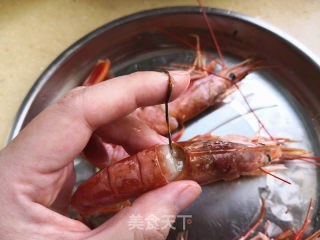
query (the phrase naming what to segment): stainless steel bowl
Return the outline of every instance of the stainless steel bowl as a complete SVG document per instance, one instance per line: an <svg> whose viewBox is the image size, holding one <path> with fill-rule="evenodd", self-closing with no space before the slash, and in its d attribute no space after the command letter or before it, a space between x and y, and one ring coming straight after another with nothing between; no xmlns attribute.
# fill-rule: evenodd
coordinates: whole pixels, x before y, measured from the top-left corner
<svg viewBox="0 0 320 240"><path fill-rule="evenodd" d="M308 149L319 155L319 145L320 127L319 123L320 109L320 61L308 50L290 37L274 27L253 18L225 10L205 8L214 29L226 61L230 65L247 58L264 59L263 65L273 67L256 71L245 78L241 85L241 89L256 112L269 131L276 137L286 137L301 140L296 146ZM158 27L176 34L189 41L195 41L189 34L199 34L201 41L201 48L215 56L215 50L202 15L198 7L173 7L146 11L125 17L105 25L90 33L75 43L58 57L39 78L28 94L19 110L10 134L10 140L16 136L23 127L51 102L82 82L99 59L109 58L112 63L111 71L115 76L141 70L153 70L161 66L166 66L173 62L189 64L195 52L180 42L165 35L155 29ZM318 199L318 171L311 165L300 163L289 163L289 169L278 174L293 183L288 185L269 176L263 176L251 178L242 178L236 181L218 183L206 186L200 198L181 214L192 215L192 224L186 224L190 239L233 239L245 232L258 217L260 209L259 195L263 194L266 199L267 209L266 218L272 222L269 232L272 235L292 227L299 228L304 220L310 198ZM223 106L214 107L189 123L183 139L214 129L213 133L219 135L234 133L250 136L258 130L258 125L254 117L250 114L240 95L236 93L228 97ZM316 201L312 214L312 222L309 233L319 227L318 212L318 202ZM176 230L170 232L169 239L174 239L183 226L181 218L176 221ZM77 162L77 173L83 172L84 165ZM78 174L78 182L85 175Z"/></svg>

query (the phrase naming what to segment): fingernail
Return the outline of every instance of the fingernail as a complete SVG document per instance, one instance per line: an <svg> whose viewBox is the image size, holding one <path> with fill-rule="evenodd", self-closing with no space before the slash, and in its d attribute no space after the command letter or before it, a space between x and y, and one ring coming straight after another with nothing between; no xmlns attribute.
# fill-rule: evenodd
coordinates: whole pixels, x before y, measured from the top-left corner
<svg viewBox="0 0 320 240"><path fill-rule="evenodd" d="M170 98L171 100L175 98L178 94L180 94L187 88L190 83L190 73L186 71L170 71L169 73L173 80L173 91L172 96L176 96L172 98Z"/></svg>
<svg viewBox="0 0 320 240"><path fill-rule="evenodd" d="M175 205L177 213L178 212L180 212L188 206L199 196L202 191L200 186L198 184L194 183L190 183L181 191L175 201Z"/></svg>

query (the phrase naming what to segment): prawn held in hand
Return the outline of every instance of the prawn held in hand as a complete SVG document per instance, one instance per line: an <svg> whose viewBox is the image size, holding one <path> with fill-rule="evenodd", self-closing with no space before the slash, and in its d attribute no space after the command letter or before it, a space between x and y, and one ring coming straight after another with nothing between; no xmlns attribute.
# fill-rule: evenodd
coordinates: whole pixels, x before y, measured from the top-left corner
<svg viewBox="0 0 320 240"><path fill-rule="evenodd" d="M239 138L233 136L228 138L214 137L183 142L173 143L173 150L172 154L168 145L157 145L128 157L101 170L81 185L79 187L72 198L72 207L81 214L88 215L98 212L106 206L114 204L124 200L137 197L146 192L164 185L176 180L187 179L196 181L202 185L222 180L230 180L235 179L243 175L252 175L262 173L259 169L271 167L275 163L280 163L287 159L292 159L294 155L297 159L301 155L308 154L303 150L297 149L283 148L281 144L281 140L270 140L265 138L253 139ZM285 169L283 165L280 169L278 164L274 169L277 170Z"/></svg>

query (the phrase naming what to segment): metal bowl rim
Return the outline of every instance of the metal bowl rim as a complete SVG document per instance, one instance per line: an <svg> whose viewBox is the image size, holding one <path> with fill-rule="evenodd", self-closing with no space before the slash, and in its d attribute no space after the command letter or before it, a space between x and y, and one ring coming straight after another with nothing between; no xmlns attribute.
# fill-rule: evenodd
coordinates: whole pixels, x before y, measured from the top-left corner
<svg viewBox="0 0 320 240"><path fill-rule="evenodd" d="M70 46L57 57L44 71L38 78L29 91L19 108L10 131L7 143L9 143L21 130L23 122L35 98L43 86L54 72L71 56L79 49L88 42L92 40L104 32L110 29L135 20L153 16L176 13L201 13L200 7L194 6L177 6L175 7L168 7L152 9L139 12L119 18L101 26L82 37ZM216 15L231 18L248 23L249 24L254 25L276 36L295 48L308 58L320 69L320 59L310 50L301 43L286 33L276 27L261 20L239 13L228 10L220 9L218 8L204 7L207 14L212 15Z"/></svg>

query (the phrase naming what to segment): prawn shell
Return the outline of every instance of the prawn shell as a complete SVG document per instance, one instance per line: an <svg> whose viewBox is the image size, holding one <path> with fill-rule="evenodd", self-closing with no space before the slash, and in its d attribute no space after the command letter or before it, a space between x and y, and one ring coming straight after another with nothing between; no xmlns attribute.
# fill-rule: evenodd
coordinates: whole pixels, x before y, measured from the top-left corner
<svg viewBox="0 0 320 240"><path fill-rule="evenodd" d="M170 114L177 119L179 123L183 123L189 120L197 115L216 102L217 98L227 90L232 85L231 82L220 77L212 75L206 77L193 82L190 85L186 91L174 101L169 104Z"/></svg>
<svg viewBox="0 0 320 240"><path fill-rule="evenodd" d="M137 154L141 168L141 173L142 179L144 186L144 191L146 191L150 189L154 189L161 186L168 184L168 181L165 176L161 168L159 161L160 160L158 155L159 149L159 145L156 145L156 146L143 151L138 153Z"/></svg>
<svg viewBox="0 0 320 240"><path fill-rule="evenodd" d="M110 166L101 170L94 175L79 186L72 198L71 204L73 209L84 215L89 215L107 206L130 198L134 198L139 196L145 192L162 186L167 184L168 182L161 170L157 154L158 146L154 146L136 154L114 163Z"/></svg>
<svg viewBox="0 0 320 240"><path fill-rule="evenodd" d="M71 200L71 204L73 209L82 214L87 215L91 213L96 211L105 206L105 202L113 202L118 200L118 196L114 194L113 190L111 187L109 182L108 169L104 168L93 176L81 184L76 191L73 196Z"/></svg>
<svg viewBox="0 0 320 240"><path fill-rule="evenodd" d="M253 144L244 144L235 142L215 141L196 141L192 142L186 142L176 143L184 150L186 158L185 159L185 165L181 179L188 179L196 181L202 185L221 180L230 180L235 179L249 172L253 171L266 164L266 157L263 152L252 150L243 150L250 147Z"/></svg>

